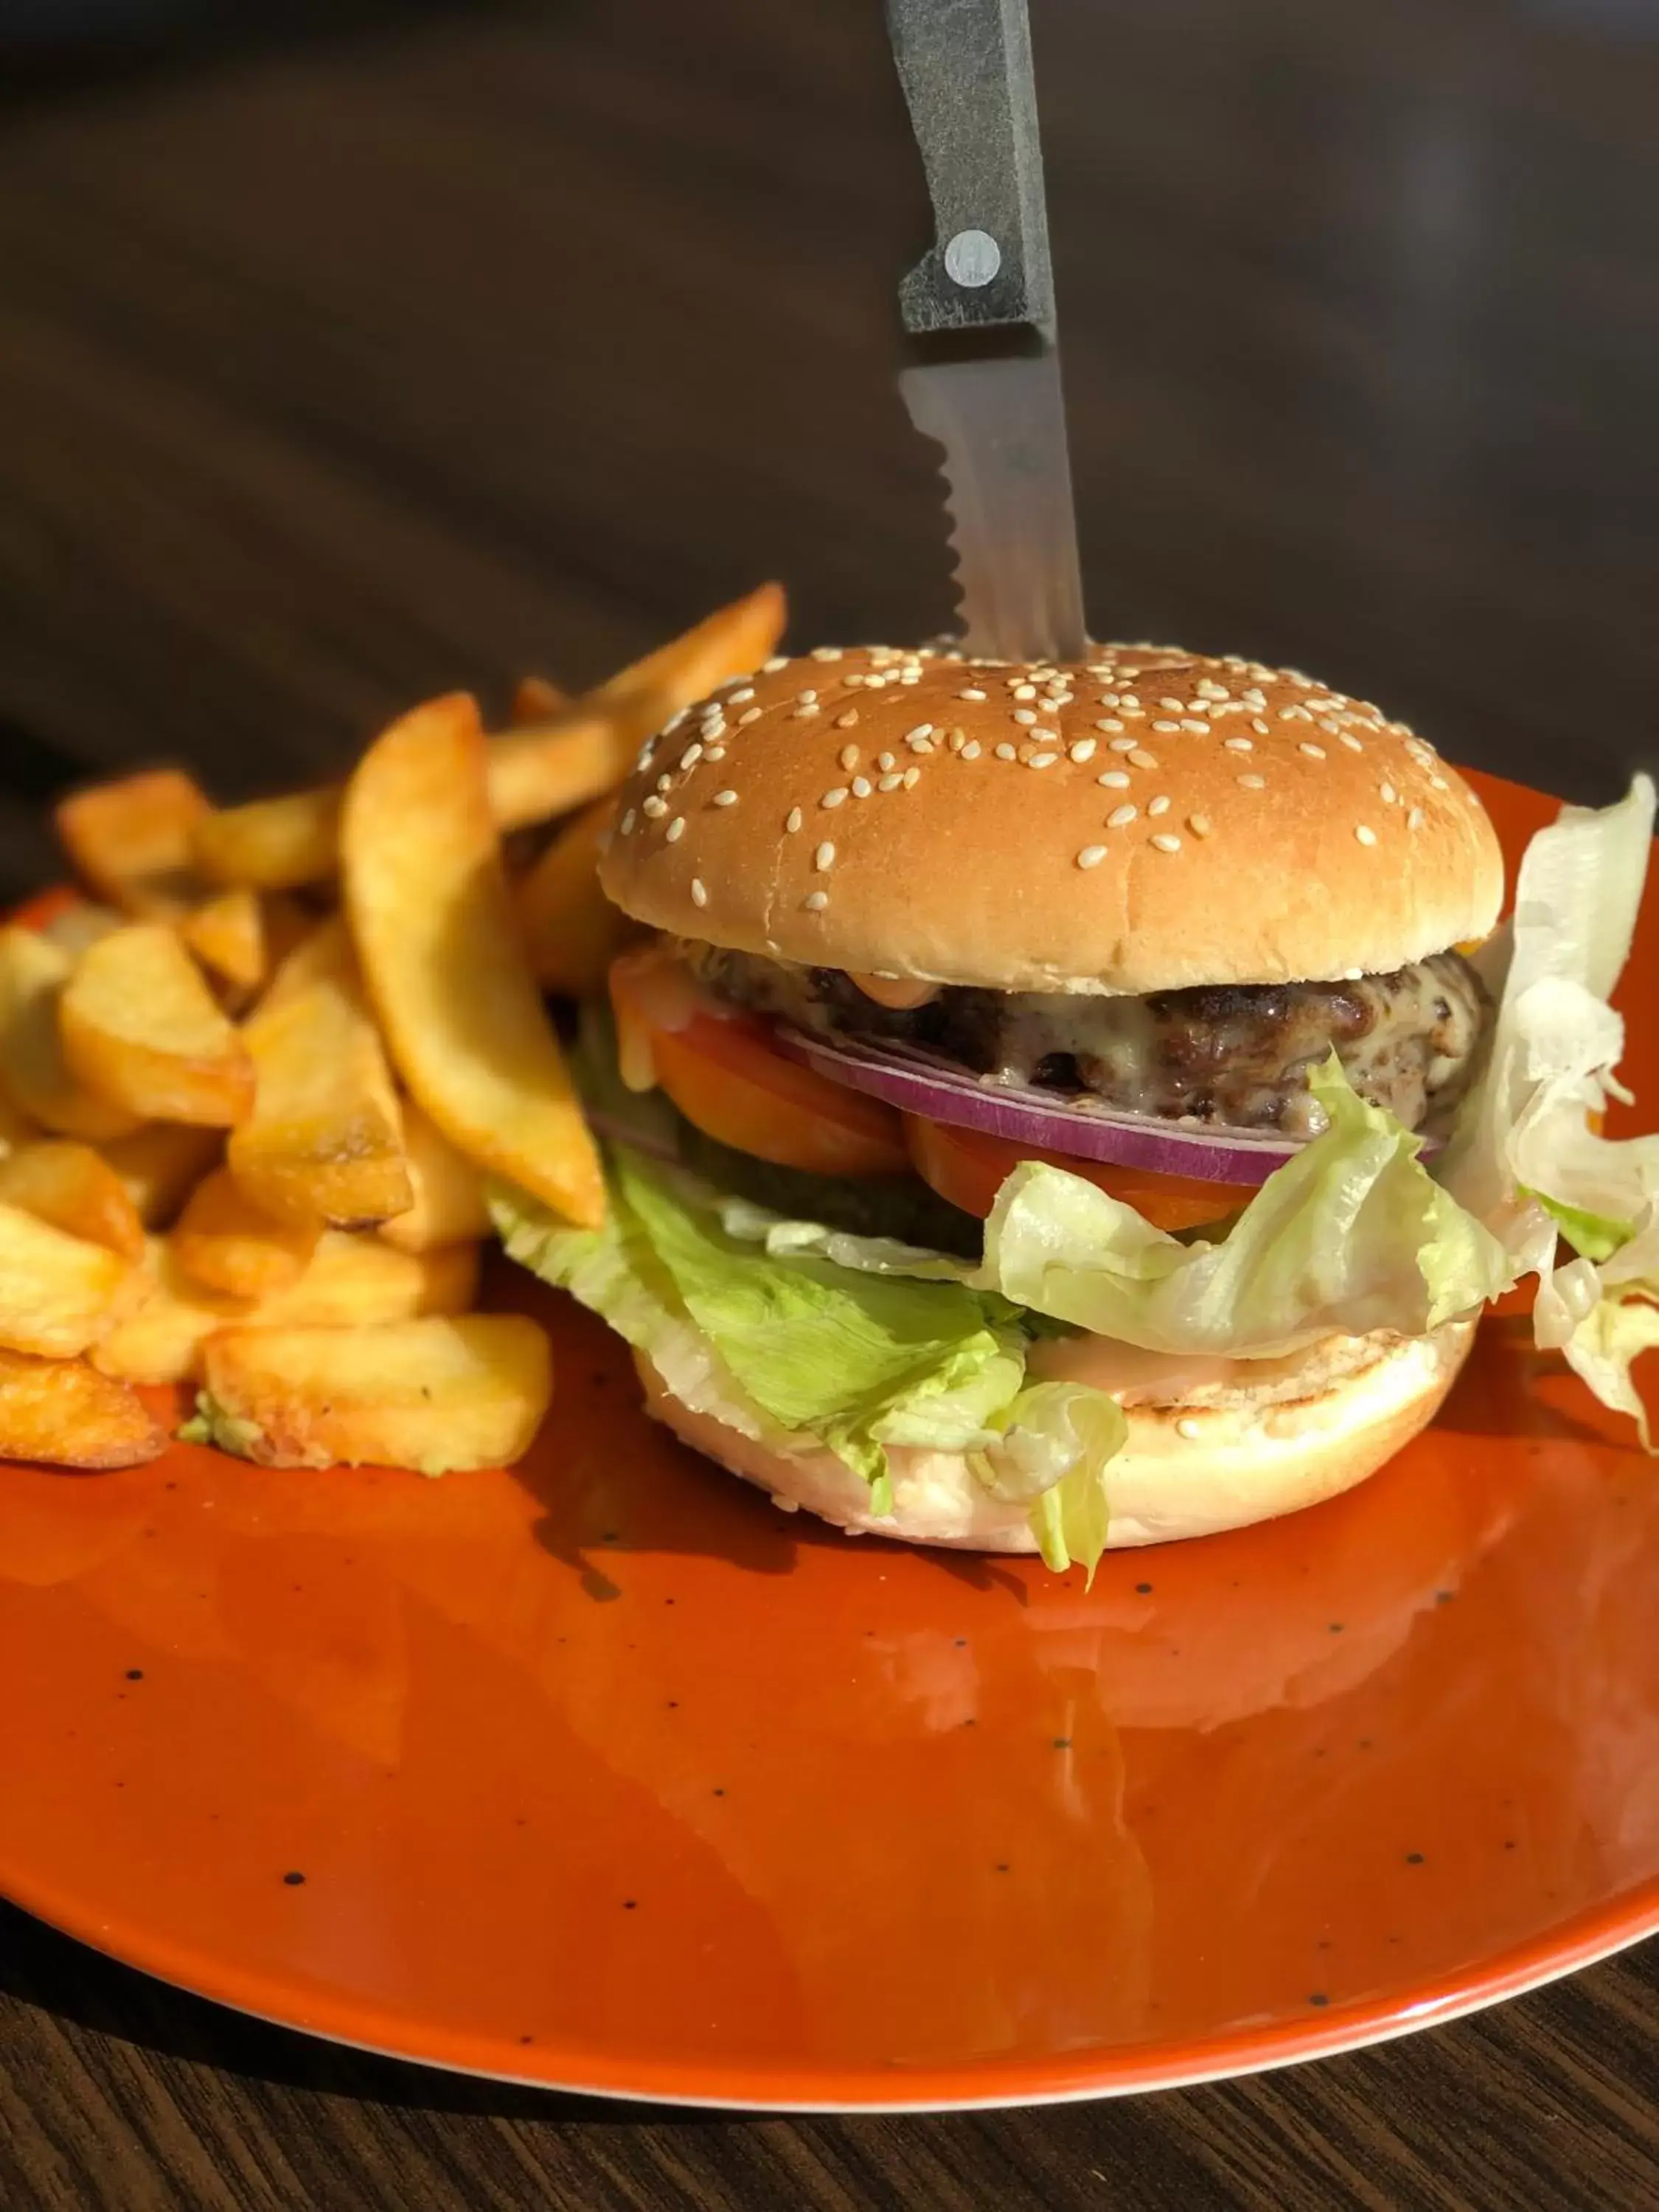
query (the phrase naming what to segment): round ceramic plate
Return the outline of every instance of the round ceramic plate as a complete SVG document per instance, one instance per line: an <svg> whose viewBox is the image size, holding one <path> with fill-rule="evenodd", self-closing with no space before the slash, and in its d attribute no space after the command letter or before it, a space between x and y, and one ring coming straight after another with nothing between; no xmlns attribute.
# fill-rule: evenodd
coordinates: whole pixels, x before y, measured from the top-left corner
<svg viewBox="0 0 1659 2212"><path fill-rule="evenodd" d="M270 1474L184 1445L148 1468L91 1478L0 1469L0 1889L53 1923L164 1978L279 2021L427 2062L584 2090L768 2106L854 2108L1009 2102L1166 2086L1354 2046L1517 1992L1659 1926L1659 1486L1632 1439L1556 1361L1534 1356L1524 1317L1494 1317L1436 1428L1371 1483L1314 1511L1226 1538L1108 1558L1091 1591L1038 1565L858 1543L779 1511L645 1421L625 1356L604 1330L502 1265L495 1295L544 1313L556 1343L558 1396L531 1462L514 1473L427 1480L376 1471ZM1486 786L1511 853L1552 803ZM1650 903L1626 1001L1654 1003L1659 925ZM1634 1037L1629 1073L1659 1091L1650 1033Z"/></svg>

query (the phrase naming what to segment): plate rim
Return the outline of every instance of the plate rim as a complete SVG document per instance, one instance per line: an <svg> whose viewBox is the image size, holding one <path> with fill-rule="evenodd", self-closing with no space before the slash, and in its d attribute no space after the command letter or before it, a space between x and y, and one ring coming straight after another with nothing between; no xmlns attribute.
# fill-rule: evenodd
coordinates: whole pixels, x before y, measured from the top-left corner
<svg viewBox="0 0 1659 2212"><path fill-rule="evenodd" d="M836 2116L926 2114L1075 2103L1201 2086L1367 2049L1466 2017L1598 1964L1659 1933L1659 1875L1565 1919L1552 1932L1509 1946L1458 1973L1411 1983L1395 1995L1336 2006L1305 2021L1289 2019L1184 2040L1101 2047L1066 2057L994 2057L923 2065L826 2065L821 2074L799 2064L770 2071L749 2061L610 2060L548 2042L548 2071L491 2063L489 2053L514 2048L481 2036L469 2057L467 2033L427 2027L447 2050L426 2047L372 2005L337 1997L310 2016L294 1982L252 1990L210 1957L84 1911L47 1885L17 1880L0 1841L0 1897L89 1948L157 1982L264 2023L359 2052L511 2087L605 2100L738 2112ZM915 2084L915 2094L891 2094L901 2081Z"/></svg>

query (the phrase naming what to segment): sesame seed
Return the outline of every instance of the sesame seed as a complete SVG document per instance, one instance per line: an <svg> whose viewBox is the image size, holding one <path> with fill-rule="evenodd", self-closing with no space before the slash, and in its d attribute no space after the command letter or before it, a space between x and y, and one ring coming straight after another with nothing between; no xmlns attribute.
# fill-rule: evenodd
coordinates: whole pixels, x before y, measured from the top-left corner
<svg viewBox="0 0 1659 2212"><path fill-rule="evenodd" d="M902 787L908 790L915 788L920 781L921 772L919 767L913 765L903 772L901 780Z"/></svg>
<svg viewBox="0 0 1659 2212"><path fill-rule="evenodd" d="M1424 810L1419 806L1413 806L1409 811L1407 817L1408 829L1414 831L1421 827L1425 819Z"/></svg>
<svg viewBox="0 0 1659 2212"><path fill-rule="evenodd" d="M1068 757L1073 763L1079 764L1085 763L1092 757L1097 749L1096 741L1091 738L1073 742L1067 748Z"/></svg>
<svg viewBox="0 0 1659 2212"><path fill-rule="evenodd" d="M816 704L809 703L799 706L793 710L791 719L799 720L812 719L817 715L819 709Z"/></svg>
<svg viewBox="0 0 1659 2212"><path fill-rule="evenodd" d="M1036 751L1028 757L1025 764L1033 769L1042 769L1054 763L1060 756L1052 751Z"/></svg>
<svg viewBox="0 0 1659 2212"><path fill-rule="evenodd" d="M780 672L788 665L787 656L775 655L763 662L763 671L768 674Z"/></svg>
<svg viewBox="0 0 1659 2212"><path fill-rule="evenodd" d="M1030 708L1021 708L1014 710L1012 716L1012 720L1019 726L1028 727L1035 725L1039 718Z"/></svg>
<svg viewBox="0 0 1659 2212"><path fill-rule="evenodd" d="M659 794L666 794L672 787L674 776L670 773L665 772L658 776L655 782L655 790Z"/></svg>
<svg viewBox="0 0 1659 2212"><path fill-rule="evenodd" d="M637 818L635 810L631 807L625 811L619 823L619 832L623 837L632 833Z"/></svg>
<svg viewBox="0 0 1659 2212"><path fill-rule="evenodd" d="M1132 690L1122 692L1120 696L1118 703L1121 708L1127 710L1141 710L1141 703L1137 694Z"/></svg>
<svg viewBox="0 0 1659 2212"><path fill-rule="evenodd" d="M1259 735L1267 735L1269 732L1269 724L1259 715L1252 718L1250 727Z"/></svg>
<svg viewBox="0 0 1659 2212"><path fill-rule="evenodd" d="M1036 698L1037 695L1036 686L1028 682L1016 684L1012 689L1012 696L1018 700L1027 701Z"/></svg>
<svg viewBox="0 0 1659 2212"><path fill-rule="evenodd" d="M754 692L752 685L744 685L732 690L728 696L728 703L740 704L753 699Z"/></svg>
<svg viewBox="0 0 1659 2212"><path fill-rule="evenodd" d="M726 757L726 749L723 744L711 744L705 750L704 757L711 763L717 763Z"/></svg>
<svg viewBox="0 0 1659 2212"><path fill-rule="evenodd" d="M877 756L877 765L882 771L891 771L896 766L896 757L890 751L884 750Z"/></svg>
<svg viewBox="0 0 1659 2212"><path fill-rule="evenodd" d="M848 728L856 726L859 719L857 708L849 708L835 718L835 726L841 728ZM856 748L848 748L855 752Z"/></svg>
<svg viewBox="0 0 1659 2212"><path fill-rule="evenodd" d="M851 787L853 796L858 799L866 799L871 793L872 787L869 780L861 775L854 777Z"/></svg>
<svg viewBox="0 0 1659 2212"><path fill-rule="evenodd" d="M984 690L977 687L968 687L957 695L960 700L975 702L983 702L988 696Z"/></svg>
<svg viewBox="0 0 1659 2212"><path fill-rule="evenodd" d="M642 801L642 811L647 817L657 818L667 812L666 802L659 796L653 794Z"/></svg>
<svg viewBox="0 0 1659 2212"><path fill-rule="evenodd" d="M1175 1423L1176 1433L1184 1439L1191 1441L1198 1438L1202 1433L1201 1424L1194 1417L1181 1417Z"/></svg>
<svg viewBox="0 0 1659 2212"><path fill-rule="evenodd" d="M1146 811L1149 817L1159 816L1168 811L1170 805L1170 798L1164 794L1158 794L1147 802Z"/></svg>
<svg viewBox="0 0 1659 2212"><path fill-rule="evenodd" d="M849 793L846 787L836 787L825 791L821 796L820 805L825 808L836 808L845 802Z"/></svg>
<svg viewBox="0 0 1659 2212"><path fill-rule="evenodd" d="M1189 733L1202 735L1208 734L1210 731L1210 725L1205 720L1194 719L1182 720L1180 727Z"/></svg>
<svg viewBox="0 0 1659 2212"><path fill-rule="evenodd" d="M747 708L738 719L738 726L747 726L762 717L763 709L757 706Z"/></svg>
<svg viewBox="0 0 1659 2212"><path fill-rule="evenodd" d="M814 890L807 895L801 902L804 909L808 911L821 912L828 906L828 894L822 890Z"/></svg>
<svg viewBox="0 0 1659 2212"><path fill-rule="evenodd" d="M791 808L785 820L785 831L793 834L799 831L802 825L803 817L801 809L798 806Z"/></svg>
<svg viewBox="0 0 1659 2212"><path fill-rule="evenodd" d="M850 771L857 766L860 756L859 747L854 744L849 744L842 749L838 756L838 763L845 769Z"/></svg>
<svg viewBox="0 0 1659 2212"><path fill-rule="evenodd" d="M1138 810L1133 804L1126 804L1116 808L1108 816L1106 826L1109 828L1125 827L1137 818Z"/></svg>
<svg viewBox="0 0 1659 2212"><path fill-rule="evenodd" d="M738 803L738 794L735 788L725 787L714 795L712 805L720 807L728 807Z"/></svg>
<svg viewBox="0 0 1659 2212"><path fill-rule="evenodd" d="M682 816L676 816L669 823L665 832L665 841L672 843L678 841L684 833L685 827L685 818Z"/></svg>
<svg viewBox="0 0 1659 2212"><path fill-rule="evenodd" d="M1168 719L1154 720L1152 726L1154 731L1164 733L1174 733L1178 732L1181 726L1178 721Z"/></svg>
<svg viewBox="0 0 1659 2212"><path fill-rule="evenodd" d="M1139 747L1129 751L1127 757L1132 766L1144 769L1157 768L1159 764L1156 757Z"/></svg>
<svg viewBox="0 0 1659 2212"><path fill-rule="evenodd" d="M978 759L981 755L982 748L978 739L969 739L963 745L961 757L966 760Z"/></svg>
<svg viewBox="0 0 1659 2212"><path fill-rule="evenodd" d="M1437 774L1431 774L1429 780L1432 787L1439 791L1446 791L1450 787L1447 779Z"/></svg>
<svg viewBox="0 0 1659 2212"><path fill-rule="evenodd" d="M902 775L897 772L890 771L879 777L877 786L878 792L887 793L898 788L903 781Z"/></svg>
<svg viewBox="0 0 1659 2212"><path fill-rule="evenodd" d="M1138 750L1139 741L1133 737L1127 736L1112 738L1109 750L1120 754L1127 754Z"/></svg>
<svg viewBox="0 0 1659 2212"><path fill-rule="evenodd" d="M1010 743L1004 742L997 744L994 750L995 757L1001 760L1014 760L1017 757L1016 748Z"/></svg>
<svg viewBox="0 0 1659 2212"><path fill-rule="evenodd" d="M1299 753L1312 759L1323 760L1328 757L1325 748L1315 742L1304 740L1299 743L1297 748Z"/></svg>
<svg viewBox="0 0 1659 2212"><path fill-rule="evenodd" d="M704 884L700 878L693 878L690 888L693 902L697 907L702 908L707 906L708 895Z"/></svg>
<svg viewBox="0 0 1659 2212"><path fill-rule="evenodd" d="M1253 790L1260 790L1265 788L1265 777L1255 774L1243 774L1236 778L1237 784L1243 788Z"/></svg>
<svg viewBox="0 0 1659 2212"><path fill-rule="evenodd" d="M1395 787L1388 781L1383 781L1379 787L1379 794L1386 805L1395 804L1397 795Z"/></svg>
<svg viewBox="0 0 1659 2212"><path fill-rule="evenodd" d="M811 657L819 662L831 662L838 660L842 657L842 648L833 646L821 646L812 649Z"/></svg>
<svg viewBox="0 0 1659 2212"><path fill-rule="evenodd" d="M1104 845L1092 844L1081 849L1076 856L1076 864L1080 869L1088 870L1097 867L1105 857L1108 849Z"/></svg>
<svg viewBox="0 0 1659 2212"><path fill-rule="evenodd" d="M1179 850L1181 846L1181 840L1178 836L1170 833L1159 833L1153 836L1150 841L1153 848L1163 853L1172 854Z"/></svg>
<svg viewBox="0 0 1659 2212"><path fill-rule="evenodd" d="M1194 836L1200 839L1208 837L1212 833L1212 825L1208 816L1195 812L1188 817L1187 827Z"/></svg>
<svg viewBox="0 0 1659 2212"><path fill-rule="evenodd" d="M930 723L925 722L915 726L905 733L905 743L914 745L917 740L930 738L933 732L933 726Z"/></svg>
<svg viewBox="0 0 1659 2212"><path fill-rule="evenodd" d="M836 848L833 842L824 842L817 846L814 856L814 867L817 872L825 872L832 866L836 858Z"/></svg>
<svg viewBox="0 0 1659 2212"><path fill-rule="evenodd" d="M1368 825L1362 823L1356 826L1354 832L1357 841L1365 846L1374 846L1377 842L1376 833Z"/></svg>
<svg viewBox="0 0 1659 2212"><path fill-rule="evenodd" d="M1252 739L1242 737L1231 737L1223 741L1224 749L1240 752L1250 752L1255 749Z"/></svg>
<svg viewBox="0 0 1659 2212"><path fill-rule="evenodd" d="M1127 773L1115 769L1102 773L1096 780L1099 786L1109 788L1127 788L1131 780Z"/></svg>
<svg viewBox="0 0 1659 2212"><path fill-rule="evenodd" d="M1164 697L1160 699L1159 705L1165 712L1179 715L1183 711L1186 702L1174 697Z"/></svg>
<svg viewBox="0 0 1659 2212"><path fill-rule="evenodd" d="M674 733L685 721L692 710L689 705L679 708L664 725L660 735L669 736Z"/></svg>
<svg viewBox="0 0 1659 2212"><path fill-rule="evenodd" d="M906 740L909 750L919 754L931 754L934 750L934 744L931 736L913 735Z"/></svg>
<svg viewBox="0 0 1659 2212"><path fill-rule="evenodd" d="M798 692L797 696L799 702L805 705L817 704L819 696L816 688L807 686Z"/></svg>
<svg viewBox="0 0 1659 2212"><path fill-rule="evenodd" d="M696 764L702 757L704 748L702 744L694 742L681 753L678 764L682 769L688 769Z"/></svg>
<svg viewBox="0 0 1659 2212"><path fill-rule="evenodd" d="M1347 732L1340 732L1340 742L1352 752L1359 753L1364 750L1363 741Z"/></svg>
<svg viewBox="0 0 1659 2212"><path fill-rule="evenodd" d="M1094 726L1102 732L1111 733L1121 732L1123 726L1121 719L1114 717L1098 720Z"/></svg>

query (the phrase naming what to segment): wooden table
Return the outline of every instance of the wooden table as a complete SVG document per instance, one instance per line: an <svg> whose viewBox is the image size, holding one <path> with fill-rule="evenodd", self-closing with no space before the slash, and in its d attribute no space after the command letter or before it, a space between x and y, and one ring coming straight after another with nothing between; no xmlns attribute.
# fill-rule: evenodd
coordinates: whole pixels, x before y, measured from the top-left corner
<svg viewBox="0 0 1659 2212"><path fill-rule="evenodd" d="M52 872L42 807L73 776L158 755L184 758L227 795L325 769L411 698L461 683L497 702L526 667L585 679L769 573L789 580L800 641L937 629L950 609L935 486L892 390L892 288L921 211L873 1L591 0L558 7L301 10L327 32L285 44L241 8L238 46L7 71L0 202L0 888L10 896ZM1097 628L1297 660L1414 719L1450 753L1587 798L1609 795L1659 732L1652 697L1659 564L1651 400L1659 360L1659 50L1620 0L1404 0L1370 11L1312 0L1037 0L1036 23L1091 602ZM1659 1953L1651 1948L1483 2019L1312 2069L1121 2105L931 2120L727 2120L576 2105L362 2058L224 2015L0 1912L0 2203L33 2209L720 2204L1619 2206L1659 2201Z"/></svg>

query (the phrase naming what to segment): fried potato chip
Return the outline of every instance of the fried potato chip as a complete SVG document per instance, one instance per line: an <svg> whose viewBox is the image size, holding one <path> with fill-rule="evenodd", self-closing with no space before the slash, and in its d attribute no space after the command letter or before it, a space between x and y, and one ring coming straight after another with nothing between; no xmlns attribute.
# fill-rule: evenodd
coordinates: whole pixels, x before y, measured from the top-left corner
<svg viewBox="0 0 1659 2212"><path fill-rule="evenodd" d="M251 992L264 980L267 964L262 906L256 893L240 889L227 891L204 902L187 913L179 922L179 933L192 955L213 976L240 993Z"/></svg>
<svg viewBox="0 0 1659 2212"><path fill-rule="evenodd" d="M110 1469L142 1464L160 1456L168 1443L166 1431L129 1384L105 1376L80 1359L46 1359L0 1349L0 1460L93 1469Z"/></svg>
<svg viewBox="0 0 1659 2212"><path fill-rule="evenodd" d="M723 609L540 723L501 732L489 744L489 792L498 827L510 830L591 802L623 781L641 743L681 708L694 702L725 679L752 670L770 653L784 626L787 610L781 586L770 583ZM198 866L214 883L276 890L324 881L336 871L343 786L333 785L208 813L195 823L191 846Z"/></svg>
<svg viewBox="0 0 1659 2212"><path fill-rule="evenodd" d="M172 1223L191 1188L218 1162L223 1140L217 1131L178 1123L155 1122L100 1146L101 1155L120 1180L146 1231L163 1230Z"/></svg>
<svg viewBox="0 0 1659 2212"><path fill-rule="evenodd" d="M491 1230L479 1171L444 1137L422 1109L410 1100L403 1101L404 1148L414 1200L410 1208L381 1224L380 1235L401 1249L418 1253L486 1237Z"/></svg>
<svg viewBox="0 0 1659 2212"><path fill-rule="evenodd" d="M146 919L167 919L183 915L199 892L191 868L192 828L210 810L205 797L190 777L176 769L146 771L74 793L58 804L54 817L58 835L79 876L101 898L126 915Z"/></svg>
<svg viewBox="0 0 1659 2212"><path fill-rule="evenodd" d="M58 1015L64 1055L71 1071L95 1096L143 1118L223 1127L242 1120L252 1104L255 1074L248 1053L172 928L162 923L134 923L100 940L83 953L63 990Z"/></svg>
<svg viewBox="0 0 1659 2212"><path fill-rule="evenodd" d="M92 944L123 926L125 916L112 908L76 898L64 904L39 927L40 933L75 959Z"/></svg>
<svg viewBox="0 0 1659 2212"><path fill-rule="evenodd" d="M614 803L607 797L566 823L514 888L520 927L534 975L544 990L575 1000L602 994L611 962L639 933L639 927L606 897L599 885L596 865L613 819Z"/></svg>
<svg viewBox="0 0 1659 2212"><path fill-rule="evenodd" d="M547 1336L533 1321L516 1315L474 1315L456 1320L429 1319L356 1329L231 1328L210 1337L203 1349L204 1393L199 1402L200 1435L264 1466L318 1468L365 1462L432 1474L510 1465L529 1448L551 1397L552 1373Z"/></svg>
<svg viewBox="0 0 1659 2212"><path fill-rule="evenodd" d="M400 1252L373 1235L327 1231L322 1234L310 1264L295 1284L255 1304L224 1297L198 1285L183 1267L168 1238L152 1240L147 1267L149 1296L96 1345L91 1357L99 1371L140 1384L176 1383L196 1373L201 1343L216 1330L232 1326L246 1328L311 1326L342 1328L465 1311L476 1294L479 1263L477 1246L458 1244L420 1256Z"/></svg>
<svg viewBox="0 0 1659 2212"><path fill-rule="evenodd" d="M256 1300L285 1289L298 1280L313 1256L322 1228L320 1218L281 1220L258 1208L227 1167L209 1175L192 1192L172 1233L171 1245L179 1264L196 1283L221 1295Z"/></svg>
<svg viewBox="0 0 1659 2212"><path fill-rule="evenodd" d="M342 824L344 903L368 989L399 1073L409 1091L451 1141L477 1166L521 1184L574 1223L595 1226L605 1216L605 1190L599 1164L518 936L486 793L483 739L472 700L453 694L406 714L373 744L351 781Z"/></svg>
<svg viewBox="0 0 1659 2212"><path fill-rule="evenodd" d="M0 1159L0 1205L19 1208L75 1237L104 1246L131 1262L142 1262L145 1254L144 1228L138 1212L118 1173L99 1152L84 1145L69 1140L41 1140L20 1146Z"/></svg>
<svg viewBox="0 0 1659 2212"><path fill-rule="evenodd" d="M71 1072L65 1057L59 1027L60 995L75 966L74 957L59 945L27 927L0 927L0 1084L16 1109L45 1129L94 1142L124 1136L137 1127L140 1117L91 1092Z"/></svg>
<svg viewBox="0 0 1659 2212"><path fill-rule="evenodd" d="M404 1152L400 1109L345 930L337 924L316 933L295 950L243 1032L258 1073L253 1111L230 1139L226 1157L235 1180L254 1205L272 1216L301 1224L362 1226L408 1211L414 1195Z"/></svg>
<svg viewBox="0 0 1659 2212"><path fill-rule="evenodd" d="M72 1358L94 1344L131 1310L143 1288L142 1272L108 1247L73 1236L20 1207L0 1202L0 1347L48 1358Z"/></svg>

